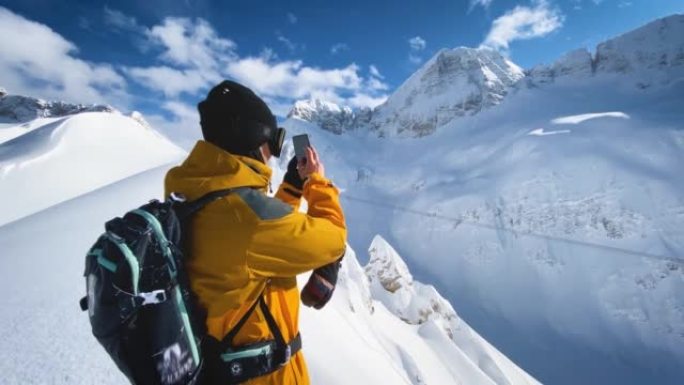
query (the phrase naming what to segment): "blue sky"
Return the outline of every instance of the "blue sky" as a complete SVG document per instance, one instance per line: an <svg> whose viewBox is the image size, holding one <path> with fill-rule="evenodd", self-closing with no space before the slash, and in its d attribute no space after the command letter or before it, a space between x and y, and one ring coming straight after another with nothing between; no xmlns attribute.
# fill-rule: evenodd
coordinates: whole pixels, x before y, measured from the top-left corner
<svg viewBox="0 0 684 385"><path fill-rule="evenodd" d="M551 62L566 51L581 47L593 48L601 41L644 24L659 17L684 12L684 0L445 0L415 1L400 0L327 2L315 1L221 1L199 0L171 1L89 1L3 0L0 7L0 86L11 92L86 103L105 102L125 111L138 110L176 140L190 143L198 133L195 105L211 86L223 78L232 78L247 84L268 101L278 116L284 116L295 99L318 97L354 107L376 106L439 49L460 46L476 47L483 45L499 50L525 69L543 62Z"/></svg>

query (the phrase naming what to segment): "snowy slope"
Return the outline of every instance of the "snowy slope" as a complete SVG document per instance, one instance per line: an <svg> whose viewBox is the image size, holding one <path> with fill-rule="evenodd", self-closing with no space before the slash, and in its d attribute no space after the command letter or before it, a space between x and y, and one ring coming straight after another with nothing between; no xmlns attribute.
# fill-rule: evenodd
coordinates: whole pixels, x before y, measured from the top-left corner
<svg viewBox="0 0 684 385"><path fill-rule="evenodd" d="M85 251L102 231L103 222L162 193L163 177L170 164L142 173L14 222L0 227L0 288L5 294L0 300L0 336L4 344L0 351L0 370L3 374L3 384L124 384L125 380L90 333L86 314L80 311L76 302L85 293L82 273ZM351 248L345 257L336 294L330 304L322 312L303 307L301 327L313 384L338 384L383 383L398 384L538 384L534 380L483 340L457 317L451 306L433 290L434 298L439 298L450 323L444 327L441 317L430 317L420 325L409 324L399 319L371 294L368 278ZM40 242L36 242L36 234L42 234ZM300 285L308 278L301 276ZM452 330L450 337L446 328Z"/></svg>
<svg viewBox="0 0 684 385"><path fill-rule="evenodd" d="M408 139L391 135L378 139L373 132L334 136L301 119L291 119L284 125L293 132L309 132L313 143L324 150L327 171L344 192L343 199L350 223L350 243L358 249L370 243L374 233L382 233L405 258L408 266L424 280L434 283L461 315L486 338L541 381L556 384L648 383L680 384L684 378L684 270L684 181L680 176L684 158L684 78L678 58L684 44L684 34L678 32L684 16L672 16L602 44L600 62L629 58L629 71L595 69L592 55L577 50L558 61L546 82L519 82L498 104L472 115L456 116L429 136ZM420 89L413 105L430 104L426 89ZM667 56L667 65L656 65L648 58ZM606 46L627 47L607 55ZM435 119L440 109L423 110ZM401 130L401 126L388 127L389 133ZM644 79L659 79L646 87Z"/></svg>
<svg viewBox="0 0 684 385"><path fill-rule="evenodd" d="M8 123L0 128L0 133L5 132L5 141L0 142L0 199L4 203L0 218L0 225L7 223L128 176L180 158L184 152L157 132L143 125L140 120L117 113L89 112L57 118L40 118L24 123Z"/></svg>

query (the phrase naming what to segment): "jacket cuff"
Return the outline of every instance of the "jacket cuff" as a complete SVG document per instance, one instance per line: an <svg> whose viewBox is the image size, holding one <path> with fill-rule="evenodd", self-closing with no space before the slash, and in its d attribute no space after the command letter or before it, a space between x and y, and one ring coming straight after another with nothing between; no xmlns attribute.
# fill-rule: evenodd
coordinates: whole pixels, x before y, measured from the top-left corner
<svg viewBox="0 0 684 385"><path fill-rule="evenodd" d="M304 192L300 189L299 189L290 183L286 181L282 182L281 190L293 197L298 199L302 197L303 193Z"/></svg>

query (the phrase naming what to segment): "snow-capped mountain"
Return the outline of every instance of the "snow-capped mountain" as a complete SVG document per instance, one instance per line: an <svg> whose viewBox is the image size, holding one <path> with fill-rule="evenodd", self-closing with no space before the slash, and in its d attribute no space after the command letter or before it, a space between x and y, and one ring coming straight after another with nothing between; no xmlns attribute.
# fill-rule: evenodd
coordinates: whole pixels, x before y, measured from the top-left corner
<svg viewBox="0 0 684 385"><path fill-rule="evenodd" d="M47 101L32 97L8 94L6 90L0 87L0 118L3 117L19 122L26 122L34 119L41 118L61 117L82 112L117 112L113 107L106 105L100 105L94 104L90 105L74 104L61 101Z"/></svg>
<svg viewBox="0 0 684 385"><path fill-rule="evenodd" d="M404 136L422 136L431 134L439 127L458 117L476 114L482 110L498 104L508 93L511 87L524 77L523 71L516 65L496 51L485 48L476 49L462 47L454 49L444 49L440 51L396 90L385 103L377 107L373 112L369 127L381 136L397 134Z"/></svg>
<svg viewBox="0 0 684 385"><path fill-rule="evenodd" d="M441 50L406 81L381 105L372 110L366 109L355 111L348 107L321 100L297 101L287 118L295 118L314 123L322 128L338 134L346 131L371 130L382 136L393 135L416 137L432 134L437 128L459 117L476 114L482 110L499 104L510 94L521 88L542 86L560 79L572 81L592 78L596 76L617 76L630 75L628 80L640 89L667 84L684 76L684 16L674 15L653 22L635 30L601 43L593 54L584 48L569 52L550 65L539 65L525 71L497 52L486 48L475 49L463 47Z"/></svg>
<svg viewBox="0 0 684 385"><path fill-rule="evenodd" d="M528 71L526 80L529 85L538 85L552 82L557 79L569 78L573 79L612 75L624 77L640 88L667 84L684 77L684 15L674 15L656 21L612 39L606 41L598 45L593 56L587 49L578 49L565 55L551 65L540 65Z"/></svg>
<svg viewBox="0 0 684 385"><path fill-rule="evenodd" d="M678 32L684 16L674 15L603 43L596 57L583 50L573 51L545 69L538 67L507 88L507 93L500 104L452 119L429 135L409 140L400 135L333 135L302 119L289 119L284 126L293 133L309 132L312 143L325 153L326 170L344 192L342 198L350 219L349 242L357 248L372 242L372 234L381 233L400 252L410 269L437 286L440 292L477 331L541 381L556 384L654 383L680 384L684 375L684 243L684 180L680 177L684 158L684 76L679 59L684 35ZM376 287L410 286L401 264L389 263L391 267L375 277ZM405 319L415 319L408 296L399 288L387 306ZM413 100L413 107L432 102L424 93ZM396 122L387 124L385 133L398 133L402 127ZM420 110L435 120L440 113L436 108ZM607 65L627 61L629 66Z"/></svg>
<svg viewBox="0 0 684 385"><path fill-rule="evenodd" d="M510 90L524 75L520 68L498 52L485 48L471 48L462 47L454 49L444 49L439 52L394 92L387 101L373 110L365 109L354 111L350 108L319 100L297 101L287 117L313 122L322 128L337 134L353 130L371 130L381 136L394 135L417 137L428 135L434 132L436 128L458 117L475 114L482 110L499 104Z"/></svg>
<svg viewBox="0 0 684 385"><path fill-rule="evenodd" d="M286 118L294 118L312 122L324 129L337 134L353 129L366 124L370 121L371 114L371 110L366 108L354 111L349 107L342 107L334 103L325 101L318 99L296 101Z"/></svg>

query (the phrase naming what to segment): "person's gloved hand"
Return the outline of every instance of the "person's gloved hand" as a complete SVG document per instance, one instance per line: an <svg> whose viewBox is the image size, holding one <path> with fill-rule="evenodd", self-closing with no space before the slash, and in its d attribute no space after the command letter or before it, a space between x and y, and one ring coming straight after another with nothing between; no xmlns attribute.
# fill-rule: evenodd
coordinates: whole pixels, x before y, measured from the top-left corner
<svg viewBox="0 0 684 385"><path fill-rule="evenodd" d="M337 282L339 269L341 265L341 258L334 262L316 269L312 273L307 283L302 290L301 295L301 299L303 304L309 307L313 307L316 309L320 309L325 306L332 296Z"/></svg>
<svg viewBox="0 0 684 385"><path fill-rule="evenodd" d="M304 178L301 178L300 174L297 169L298 163L296 156L290 160L288 164L286 173L284 177L284 181L288 183L297 189L302 190L304 182Z"/></svg>

